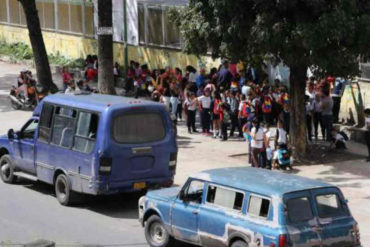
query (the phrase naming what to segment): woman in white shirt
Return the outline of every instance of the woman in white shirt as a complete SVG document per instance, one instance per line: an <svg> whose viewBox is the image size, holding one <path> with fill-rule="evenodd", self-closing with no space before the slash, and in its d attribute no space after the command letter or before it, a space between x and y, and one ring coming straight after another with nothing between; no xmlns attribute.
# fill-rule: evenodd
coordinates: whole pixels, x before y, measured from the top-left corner
<svg viewBox="0 0 370 247"><path fill-rule="evenodd" d="M258 161L259 160L259 156L263 147L263 143L265 142L265 135L262 127L259 126L259 123L257 119L255 119L252 121L251 138L252 136L251 144L252 162L252 166L255 167L260 167L260 165Z"/></svg>
<svg viewBox="0 0 370 247"><path fill-rule="evenodd" d="M370 108L369 108L365 110L366 119L365 123L366 121L366 126L365 139L367 144L368 150L368 156L366 161L369 162L370 162Z"/></svg>

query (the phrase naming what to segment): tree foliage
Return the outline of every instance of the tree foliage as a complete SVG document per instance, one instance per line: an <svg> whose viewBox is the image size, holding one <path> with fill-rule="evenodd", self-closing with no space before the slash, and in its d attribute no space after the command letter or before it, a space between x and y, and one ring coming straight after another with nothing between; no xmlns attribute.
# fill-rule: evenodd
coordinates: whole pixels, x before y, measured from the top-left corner
<svg viewBox="0 0 370 247"><path fill-rule="evenodd" d="M245 61L251 64L268 56L274 62L283 62L290 67L295 66L310 66L317 74L333 74L339 76L350 76L358 74L358 59L360 55L368 57L370 49L370 1L364 0L190 0L187 8L179 10L171 17L179 26L185 41L184 50L188 53L201 55L210 50L213 57L225 57Z"/></svg>

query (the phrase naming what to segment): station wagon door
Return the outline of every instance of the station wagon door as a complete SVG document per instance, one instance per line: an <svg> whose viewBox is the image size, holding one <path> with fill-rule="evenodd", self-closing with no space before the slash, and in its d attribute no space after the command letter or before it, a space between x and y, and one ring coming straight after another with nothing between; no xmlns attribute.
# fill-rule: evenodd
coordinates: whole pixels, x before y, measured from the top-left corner
<svg viewBox="0 0 370 247"><path fill-rule="evenodd" d="M352 235L353 227L355 223L349 212L348 208L341 193L338 189L333 187L334 188L327 188L317 189L312 192L312 196L314 199L315 205L315 209L317 212L321 234L322 240L323 241L322 246L339 247L354 246L354 240Z"/></svg>
<svg viewBox="0 0 370 247"><path fill-rule="evenodd" d="M314 209L311 194L309 191L302 191L298 192L290 193L284 196L284 202L286 211L285 215L285 219L287 227L289 241L293 247L299 247L303 246L308 247L321 247L322 241L321 243L320 228L317 219L314 214Z"/></svg>
<svg viewBox="0 0 370 247"><path fill-rule="evenodd" d="M173 204L172 209L171 216L171 220L172 232L175 238L184 241L196 244L200 244L200 238L198 233L199 223L199 209L203 199L204 182L196 180L192 180L183 188L184 194L184 198L177 198Z"/></svg>

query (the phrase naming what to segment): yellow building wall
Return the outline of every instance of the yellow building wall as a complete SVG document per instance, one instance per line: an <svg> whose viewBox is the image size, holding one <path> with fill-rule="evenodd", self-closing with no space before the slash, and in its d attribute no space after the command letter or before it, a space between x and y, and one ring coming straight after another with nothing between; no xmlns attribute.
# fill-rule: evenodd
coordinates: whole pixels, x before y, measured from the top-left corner
<svg viewBox="0 0 370 247"><path fill-rule="evenodd" d="M184 69L187 65L191 65L195 67L206 67L204 68L218 67L218 61L207 56L199 58L192 55L187 55L179 51L166 49L155 48L140 46L128 46L128 56L129 60L133 60L138 62L141 64L148 64L149 68L164 68L165 66L178 67ZM97 40L70 34L65 34L53 32L43 31L43 37L48 54L59 54L71 59L84 58L89 54L97 54ZM0 41L11 44L12 43L23 42L30 45L28 34L28 30L26 28L4 25L0 24ZM114 60L122 65L124 62L124 45L120 43L114 43Z"/></svg>

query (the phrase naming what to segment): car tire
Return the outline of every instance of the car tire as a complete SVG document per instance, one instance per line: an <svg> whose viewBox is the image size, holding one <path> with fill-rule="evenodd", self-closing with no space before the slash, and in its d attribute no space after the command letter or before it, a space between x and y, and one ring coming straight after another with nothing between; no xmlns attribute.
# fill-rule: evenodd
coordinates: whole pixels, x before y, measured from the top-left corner
<svg viewBox="0 0 370 247"><path fill-rule="evenodd" d="M10 156L8 155L3 155L0 160L0 175L3 182L6 183L12 184L16 182L17 178L14 174L14 164Z"/></svg>
<svg viewBox="0 0 370 247"><path fill-rule="evenodd" d="M59 174L56 179L55 182L55 191L56 197L59 203L64 206L70 206L72 202L72 198L73 192L71 191L71 187L67 177L65 174Z"/></svg>
<svg viewBox="0 0 370 247"><path fill-rule="evenodd" d="M248 244L245 242L241 240L238 240L234 242L231 246L232 247L248 247Z"/></svg>
<svg viewBox="0 0 370 247"><path fill-rule="evenodd" d="M146 221L145 228L145 236L148 244L152 247L172 247L174 242L173 238L170 235L166 229L162 221L159 216L155 215L153 215L149 217L150 218Z"/></svg>

